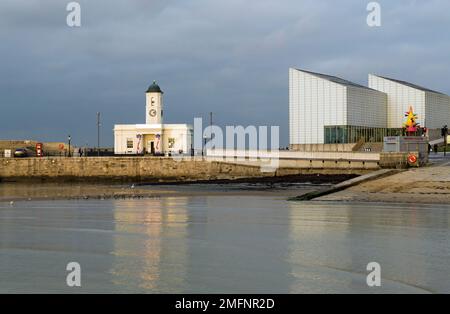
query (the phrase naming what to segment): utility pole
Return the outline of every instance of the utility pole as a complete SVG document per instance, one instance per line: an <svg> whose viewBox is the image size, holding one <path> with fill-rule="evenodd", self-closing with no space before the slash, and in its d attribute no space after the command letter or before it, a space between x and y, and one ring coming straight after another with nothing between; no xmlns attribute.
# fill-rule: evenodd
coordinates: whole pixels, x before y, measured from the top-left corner
<svg viewBox="0 0 450 314"><path fill-rule="evenodd" d="M206 146L207 142L207 138L210 142L212 139L212 132L213 118L213 114L211 111L209 114L209 135L208 139L205 135L204 141L205 151L205 157L207 154Z"/></svg>
<svg viewBox="0 0 450 314"><path fill-rule="evenodd" d="M100 128L101 124L100 119L100 112L97 112L97 152L99 157L100 155Z"/></svg>
<svg viewBox="0 0 450 314"><path fill-rule="evenodd" d="M213 112L210 112L209 114L210 122L209 120L210 124L209 122L210 128L209 139L211 142L212 138L212 134L213 118Z"/></svg>

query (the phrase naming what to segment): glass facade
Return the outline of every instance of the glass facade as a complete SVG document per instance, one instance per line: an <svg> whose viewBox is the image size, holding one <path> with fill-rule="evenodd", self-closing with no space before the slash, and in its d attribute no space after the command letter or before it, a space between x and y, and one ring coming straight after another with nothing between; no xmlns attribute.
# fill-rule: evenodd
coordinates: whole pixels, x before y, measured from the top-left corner
<svg viewBox="0 0 450 314"><path fill-rule="evenodd" d="M383 142L385 136L403 136L403 128L383 128L367 127L359 126L342 125L338 126L324 126L324 144L347 143L356 143L361 139L366 142Z"/></svg>

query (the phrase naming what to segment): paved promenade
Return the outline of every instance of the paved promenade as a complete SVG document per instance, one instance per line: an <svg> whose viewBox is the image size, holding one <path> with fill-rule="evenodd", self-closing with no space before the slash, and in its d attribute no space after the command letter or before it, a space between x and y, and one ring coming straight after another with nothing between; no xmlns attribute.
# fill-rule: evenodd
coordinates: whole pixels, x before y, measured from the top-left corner
<svg viewBox="0 0 450 314"><path fill-rule="evenodd" d="M350 201L373 202L421 203L441 203L450 204L450 154L446 157L441 154L430 156L431 166L417 169L412 169L387 177L363 183L359 185L351 187L346 190L320 197L314 200L321 201Z"/></svg>

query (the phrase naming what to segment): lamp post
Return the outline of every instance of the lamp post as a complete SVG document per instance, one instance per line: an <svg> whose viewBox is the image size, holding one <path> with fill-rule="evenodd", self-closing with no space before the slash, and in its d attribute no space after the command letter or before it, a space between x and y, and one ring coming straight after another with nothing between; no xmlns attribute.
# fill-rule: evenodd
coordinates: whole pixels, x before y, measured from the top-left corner
<svg viewBox="0 0 450 314"><path fill-rule="evenodd" d="M101 125L100 116L100 112L97 112L97 148L98 156L100 156L100 129Z"/></svg>
<svg viewBox="0 0 450 314"><path fill-rule="evenodd" d="M71 157L71 137L69 134L68 139L68 144L69 148L68 153L68 157Z"/></svg>
<svg viewBox="0 0 450 314"><path fill-rule="evenodd" d="M209 113L210 117L210 127L212 128L213 123L213 112L211 112ZM212 135L212 129L211 130L210 135Z"/></svg>
<svg viewBox="0 0 450 314"><path fill-rule="evenodd" d="M204 138L204 142L202 152L202 156L206 156L206 145L208 137L205 135Z"/></svg>
<svg viewBox="0 0 450 314"><path fill-rule="evenodd" d="M208 138L211 142L212 138L212 134L213 116L213 112L210 112L209 115L209 138L206 134L204 137L204 148L205 152L204 154L206 157L207 153L206 148L206 145Z"/></svg>

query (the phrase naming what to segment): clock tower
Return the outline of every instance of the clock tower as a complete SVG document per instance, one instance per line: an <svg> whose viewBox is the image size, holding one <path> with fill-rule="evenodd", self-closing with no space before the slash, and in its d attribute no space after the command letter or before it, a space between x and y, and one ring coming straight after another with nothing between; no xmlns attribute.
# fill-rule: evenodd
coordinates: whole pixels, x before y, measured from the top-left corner
<svg viewBox="0 0 450 314"><path fill-rule="evenodd" d="M163 92L160 88L156 83L156 81L153 81L153 84L147 89L146 94L146 124L162 124L163 118L163 100L162 98Z"/></svg>

